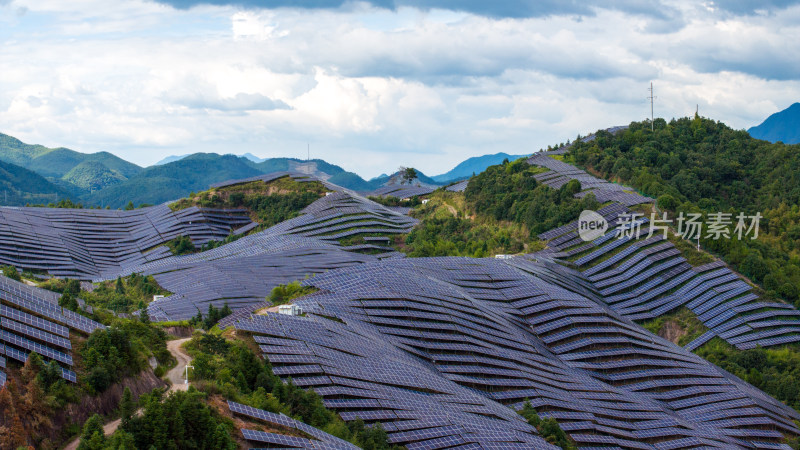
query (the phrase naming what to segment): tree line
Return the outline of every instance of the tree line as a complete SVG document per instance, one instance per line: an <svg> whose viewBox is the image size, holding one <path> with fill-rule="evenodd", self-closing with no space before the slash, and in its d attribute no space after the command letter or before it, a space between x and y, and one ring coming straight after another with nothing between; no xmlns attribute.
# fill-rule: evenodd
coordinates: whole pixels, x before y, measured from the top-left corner
<svg viewBox="0 0 800 450"><path fill-rule="evenodd" d="M609 179L627 184L656 199L660 208L676 214L699 213L705 217L715 212L730 213L734 217L740 212L749 215L761 214L758 239L743 238L717 239L701 237L702 246L718 255L733 267L762 287L767 297L781 298L800 306L800 175L800 145L774 144L752 138L744 130L734 130L722 123L696 116L671 120L655 119L653 132L649 122L633 122L628 129L614 134L599 130L594 140L587 142L575 141L566 156L567 160Z"/></svg>

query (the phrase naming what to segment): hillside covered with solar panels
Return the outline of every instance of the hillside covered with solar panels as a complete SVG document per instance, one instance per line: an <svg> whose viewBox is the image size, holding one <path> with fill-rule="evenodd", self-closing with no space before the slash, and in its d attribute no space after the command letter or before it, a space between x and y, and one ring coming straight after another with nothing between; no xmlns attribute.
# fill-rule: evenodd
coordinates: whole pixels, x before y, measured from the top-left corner
<svg viewBox="0 0 800 450"><path fill-rule="evenodd" d="M287 171L217 182L185 198L137 209L113 210L30 207L0 207L0 353L0 448L28 445L50 449L72 444L87 448L167 448L174 438L180 448L432 449L437 448L797 448L800 431L800 313L790 301L727 264L713 245L692 243L670 232L650 232L651 213L674 212L674 206L648 195L638 179L601 178L596 167L578 164L575 156L639 129L636 124L600 131L573 143L495 166L468 179L437 187L407 182L360 193L305 173ZM582 235L578 216L589 209L608 226L589 239ZM106 437L101 425L122 419Z"/></svg>

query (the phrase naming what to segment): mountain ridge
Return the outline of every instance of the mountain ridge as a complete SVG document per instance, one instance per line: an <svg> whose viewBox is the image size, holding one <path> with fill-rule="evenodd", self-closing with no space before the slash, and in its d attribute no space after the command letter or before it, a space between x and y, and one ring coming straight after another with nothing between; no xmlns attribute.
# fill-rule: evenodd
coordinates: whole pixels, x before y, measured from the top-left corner
<svg viewBox="0 0 800 450"><path fill-rule="evenodd" d="M796 102L791 105L787 108L771 115L760 124L749 129L748 132L752 137L775 143L780 141L786 144L796 144L800 143L800 103Z"/></svg>
<svg viewBox="0 0 800 450"><path fill-rule="evenodd" d="M70 193L65 189L52 183L40 175L34 172L17 165L0 160L0 205L7 206L23 206L29 203L34 204L45 204L69 197Z"/></svg>
<svg viewBox="0 0 800 450"><path fill-rule="evenodd" d="M512 155L502 152L494 154L485 155L468 158L457 165L452 169L445 173L430 177L435 181L441 183L447 183L463 179L468 178L474 174L480 173L490 166L502 163L504 159L512 161L529 155Z"/></svg>
<svg viewBox="0 0 800 450"><path fill-rule="evenodd" d="M16 138L0 133L0 159L43 176L56 188L52 195L64 195L88 205L120 207L130 202L150 204L163 202L182 197L193 191L205 189L209 184L235 178L240 178L281 171L304 173L355 191L368 193L384 187L402 184L401 176L396 172L366 180L357 174L321 159L308 160L288 157L260 158L250 153L242 155L207 153L198 153L183 155L171 155L148 167L141 167L107 152L81 153L64 147L50 148L40 145L27 144ZM444 174L430 177L419 170L411 184L435 189L448 183L466 178L506 159L518 158L503 152L466 159ZM192 167L202 167L203 173L193 172Z"/></svg>

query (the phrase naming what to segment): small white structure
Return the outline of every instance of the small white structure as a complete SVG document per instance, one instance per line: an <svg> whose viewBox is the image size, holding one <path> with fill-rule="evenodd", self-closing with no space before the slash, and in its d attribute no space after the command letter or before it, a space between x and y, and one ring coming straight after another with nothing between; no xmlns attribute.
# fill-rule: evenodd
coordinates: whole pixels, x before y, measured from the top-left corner
<svg viewBox="0 0 800 450"><path fill-rule="evenodd" d="M429 200L430 199L423 199L422 202L422 204L427 204Z"/></svg>
<svg viewBox="0 0 800 450"><path fill-rule="evenodd" d="M497 259L509 259L513 258L513 255L507 254L499 254L495 255L496 260Z"/></svg>
<svg viewBox="0 0 800 450"><path fill-rule="evenodd" d="M153 297L153 301L156 301L165 298L165 295L154 295Z"/></svg>
<svg viewBox="0 0 800 450"><path fill-rule="evenodd" d="M278 309L278 313L287 315L296 316L302 314L302 309L295 304L285 304L283 305L279 305Z"/></svg>

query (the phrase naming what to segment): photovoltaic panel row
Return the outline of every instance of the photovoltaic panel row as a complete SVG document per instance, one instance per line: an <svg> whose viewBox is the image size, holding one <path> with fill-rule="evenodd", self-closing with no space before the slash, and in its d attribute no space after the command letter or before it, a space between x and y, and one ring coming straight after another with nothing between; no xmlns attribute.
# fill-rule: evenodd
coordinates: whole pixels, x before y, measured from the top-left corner
<svg viewBox="0 0 800 450"><path fill-rule="evenodd" d="M274 315L241 317L233 326L256 335L276 374L290 378L300 386L313 388L349 421L357 417L384 425L392 441L413 448L425 448L440 438L492 448L500 434L524 447L526 432L502 408L519 408L527 397L544 417L555 417L580 446L593 446L599 441L622 447L675 445L694 439L715 447L750 446L757 442L780 442L781 431L762 431L755 422L766 422L788 433L796 433L796 413L739 380L728 378L714 366L687 351L654 336L594 298L581 274L554 263L550 265L527 258L508 259L423 258L374 262L327 272L304 282L321 290L296 302L310 315L303 318ZM731 421L744 411L759 419L734 431L716 424L721 417L699 416L682 412L683 390L692 383L709 390L694 396L721 405L713 396L723 391L742 398L741 406L726 409L722 417ZM472 404L469 410L506 418L492 438L479 428L489 425L460 410L463 404ZM449 417L449 430L425 435L421 432L436 425L419 423L438 417Z"/></svg>
<svg viewBox="0 0 800 450"><path fill-rule="evenodd" d="M71 332L87 335L93 331L104 326L78 314L58 306L58 294L28 286L23 283L0 276L0 354L4 355L2 359L2 367L6 366L6 357L24 365L31 352L35 352L48 361L53 360L59 364L64 378L74 383L77 379L75 373L69 369L73 364L72 353ZM5 381L5 374L0 381Z"/></svg>

